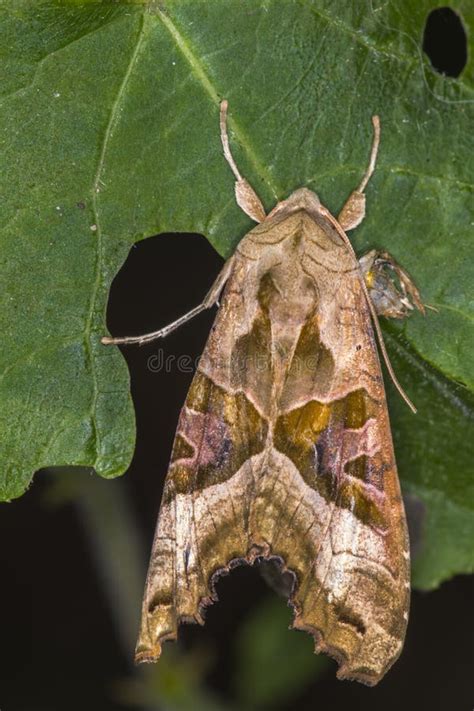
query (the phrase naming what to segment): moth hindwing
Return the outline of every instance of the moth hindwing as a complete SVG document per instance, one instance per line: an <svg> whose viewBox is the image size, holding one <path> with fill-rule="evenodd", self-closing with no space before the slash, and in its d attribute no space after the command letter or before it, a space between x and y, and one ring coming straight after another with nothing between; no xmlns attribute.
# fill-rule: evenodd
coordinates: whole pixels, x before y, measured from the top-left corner
<svg viewBox="0 0 474 711"><path fill-rule="evenodd" d="M345 232L360 224L365 212L364 190L374 168L379 136L379 119L374 118L375 137L368 169L358 189L354 191L336 220L313 192L300 188L266 215L257 195L240 174L229 150L226 128L226 101L221 106L221 131L224 153L236 177L236 195L240 206L258 223L243 239L205 300L190 316L215 302L222 291L218 314L180 416L158 520L144 596L141 629L136 652L137 661L153 661L160 655L162 640L175 639L180 621L203 622L203 611L215 598L215 578L237 563L276 558L295 578L289 601L294 609L293 626L313 634L316 651L327 652L339 662L338 676L375 685L399 655L403 644L409 609L409 549L404 510L399 487L383 383L372 323L378 328L376 312L402 317L415 305L423 309L415 285L387 254L370 253L359 265ZM187 315L171 326L144 337L109 339L105 342L143 341L164 335L187 319ZM388 264L399 277L399 289L383 270Z"/></svg>

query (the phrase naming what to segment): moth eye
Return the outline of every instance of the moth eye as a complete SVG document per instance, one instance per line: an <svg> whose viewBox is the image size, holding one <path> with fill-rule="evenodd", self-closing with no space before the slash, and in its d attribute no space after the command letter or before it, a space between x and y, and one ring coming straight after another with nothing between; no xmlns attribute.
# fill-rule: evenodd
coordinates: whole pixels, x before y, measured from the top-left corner
<svg viewBox="0 0 474 711"><path fill-rule="evenodd" d="M356 347L356 351L360 351L362 347L361 344L357 344Z"/></svg>

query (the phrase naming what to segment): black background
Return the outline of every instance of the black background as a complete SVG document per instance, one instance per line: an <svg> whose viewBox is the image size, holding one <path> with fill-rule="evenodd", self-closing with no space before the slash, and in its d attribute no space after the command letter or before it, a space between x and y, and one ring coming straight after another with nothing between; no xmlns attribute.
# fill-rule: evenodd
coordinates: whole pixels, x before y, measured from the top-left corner
<svg viewBox="0 0 474 711"><path fill-rule="evenodd" d="M23 498L1 508L1 582L0 711L81 709L124 710L113 688L116 680L131 674L131 656L124 652L95 566L93 554L75 503L52 506L47 503L51 474L43 471ZM472 708L472 677L474 666L473 579L460 575L429 594L414 592L406 646L400 659L378 687L369 689L355 683L336 681L333 667L289 704L274 705L271 709L363 708L367 711L419 707L435 710ZM169 322L200 302L223 263L203 237L196 235L161 235L136 245L112 287L108 318L109 330L116 335L147 332ZM177 418L193 374L170 372L152 372L147 366L148 356L157 352L156 343L146 347L123 350L130 368L138 431L134 460L126 476L106 485L123 487L133 507L145 552L150 546ZM205 628L182 627L180 643L186 648L209 639L218 652L208 675L208 685L231 700L232 659L228 644L254 603L268 593L257 570L241 567L218 583L220 602L209 610ZM445 14L430 26L424 45L437 69L455 76L464 64L462 36L449 33L449 15ZM167 354L199 356L214 317L212 309L167 338L164 349Z"/></svg>

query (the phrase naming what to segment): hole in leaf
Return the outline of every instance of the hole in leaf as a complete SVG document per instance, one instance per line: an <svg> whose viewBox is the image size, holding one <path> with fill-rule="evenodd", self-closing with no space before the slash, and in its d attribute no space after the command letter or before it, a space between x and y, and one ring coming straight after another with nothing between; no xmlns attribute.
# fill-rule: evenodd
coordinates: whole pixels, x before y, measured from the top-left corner
<svg viewBox="0 0 474 711"><path fill-rule="evenodd" d="M449 7L442 7L432 10L427 18L423 38L423 51L427 54L434 69L440 73L452 77L458 77L466 65L467 59L467 36L460 16Z"/></svg>
<svg viewBox="0 0 474 711"><path fill-rule="evenodd" d="M179 413L192 379L196 359L200 357L217 310L213 307L163 339L140 346L132 345L121 348L131 373L131 387L137 422L137 437L134 457L126 478L135 488L140 519L146 522L148 536L152 536ZM149 332L173 321L199 303L207 292L222 266L223 260L203 236L195 234L161 234L142 240L132 247L124 264L114 279L110 292L107 321L111 333L116 336L133 335Z"/></svg>

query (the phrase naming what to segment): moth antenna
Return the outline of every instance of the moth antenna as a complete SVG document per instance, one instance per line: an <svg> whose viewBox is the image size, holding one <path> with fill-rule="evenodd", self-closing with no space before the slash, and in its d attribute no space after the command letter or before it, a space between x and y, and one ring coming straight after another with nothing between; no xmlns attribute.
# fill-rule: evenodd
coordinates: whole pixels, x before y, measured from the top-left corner
<svg viewBox="0 0 474 711"><path fill-rule="evenodd" d="M363 192L374 171L380 142L380 120L378 115L374 115L372 118L372 122L374 130L374 134L369 163L365 174L356 192Z"/></svg>
<svg viewBox="0 0 474 711"><path fill-rule="evenodd" d="M223 100L220 105L220 132L224 155L237 181L243 181L243 178L239 171L231 153L228 136L227 127L227 114L228 104L227 100Z"/></svg>
<svg viewBox="0 0 474 711"><path fill-rule="evenodd" d="M417 412L416 408L402 387L396 376L386 349L378 317L371 299L354 250L352 244L344 231L338 222L329 211L324 206L320 206L320 211L331 223L335 228L347 246L353 256L358 269L359 279L371 314L380 348L385 363L391 379L396 388L403 399L415 415ZM374 147L376 144L376 139L374 139L374 145L372 149L371 160L376 157L376 149L374 153ZM366 175L370 178L370 164Z"/></svg>
<svg viewBox="0 0 474 711"><path fill-rule="evenodd" d="M252 219L257 223L264 222L266 215L263 205L255 191L245 178L243 178L239 171L231 153L229 143L227 128L227 112L228 104L227 100L223 100L220 105L220 129L221 139L224 155L236 179L235 188L235 193L236 201L240 208Z"/></svg>

